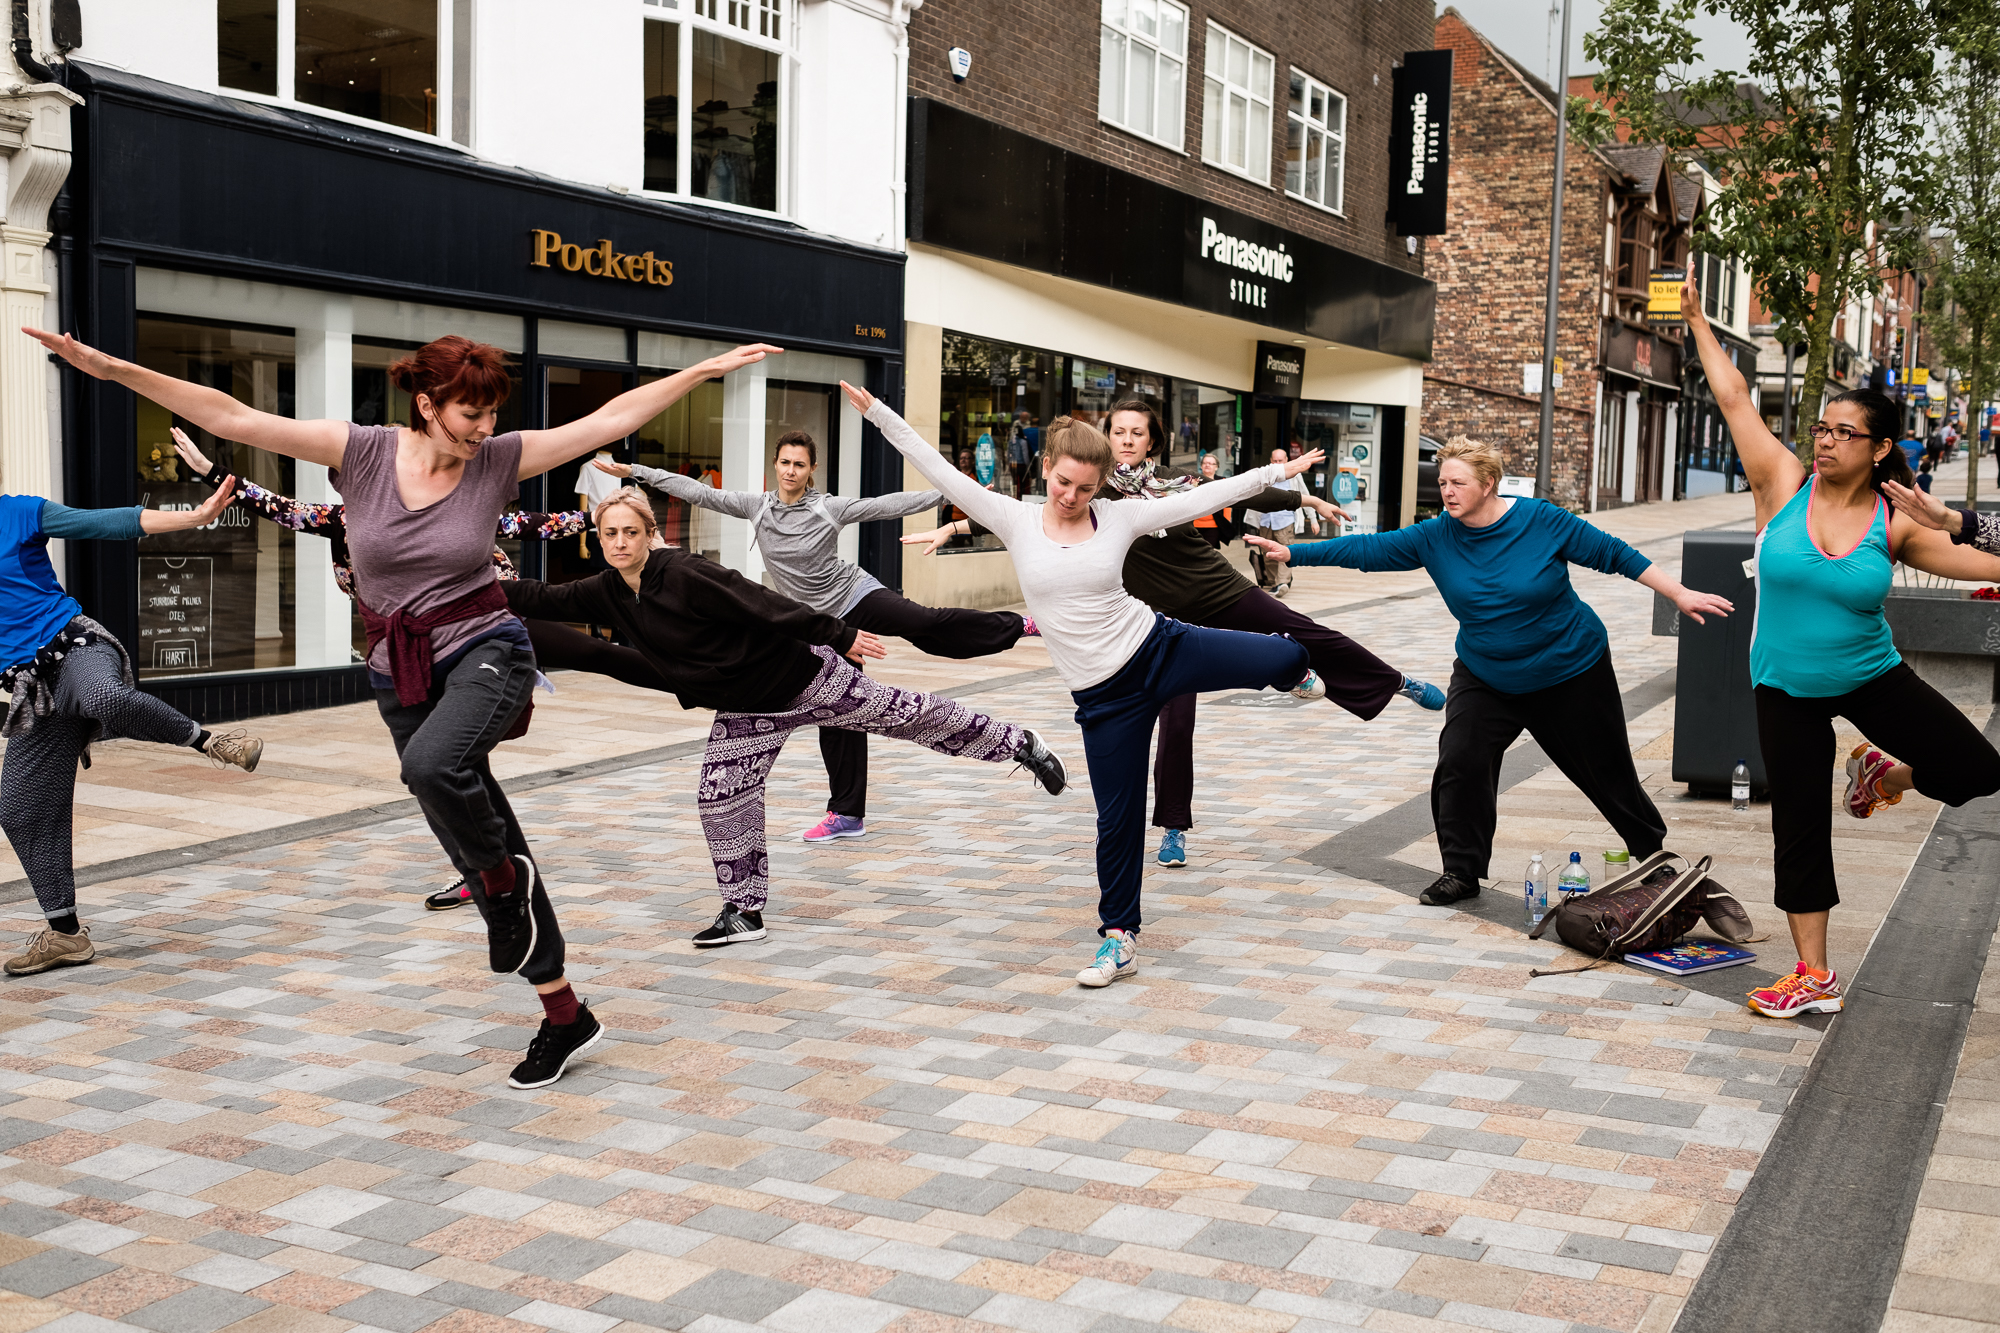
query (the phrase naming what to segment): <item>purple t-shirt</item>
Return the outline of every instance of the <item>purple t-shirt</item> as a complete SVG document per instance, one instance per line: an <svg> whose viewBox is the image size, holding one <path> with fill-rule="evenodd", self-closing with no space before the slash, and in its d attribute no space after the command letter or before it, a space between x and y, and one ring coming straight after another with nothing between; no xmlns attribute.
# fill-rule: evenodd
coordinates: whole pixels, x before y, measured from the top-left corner
<svg viewBox="0 0 2000 1333"><path fill-rule="evenodd" d="M465 466L463 478L451 493L420 511L405 507L395 473L399 427L351 425L343 463L329 478L343 497L346 532L358 596L372 612L385 616L402 609L420 615L478 590L496 579L492 556L496 526L507 504L517 496L522 439L517 431L487 439ZM437 627L431 632L433 661L441 662L462 646L514 618L504 609ZM375 644L367 664L372 673L389 675L387 639Z"/></svg>

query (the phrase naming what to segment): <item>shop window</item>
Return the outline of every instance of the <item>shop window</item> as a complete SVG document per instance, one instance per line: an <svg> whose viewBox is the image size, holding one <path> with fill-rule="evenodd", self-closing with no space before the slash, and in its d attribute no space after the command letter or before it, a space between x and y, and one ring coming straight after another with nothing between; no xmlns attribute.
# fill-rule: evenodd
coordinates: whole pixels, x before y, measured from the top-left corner
<svg viewBox="0 0 2000 1333"><path fill-rule="evenodd" d="M223 88L287 100L306 107L428 135L449 135L460 143L470 143L471 22L473 6L466 0L337 0L217 0L218 82ZM439 51L448 46L452 87L447 91ZM288 25L292 34L289 44L279 40Z"/></svg>
<svg viewBox="0 0 2000 1333"><path fill-rule="evenodd" d="M644 39L644 157L641 182L646 190L772 212L780 209L784 13L782 0L694 0L688 22L649 21Z"/></svg>
<svg viewBox="0 0 2000 1333"><path fill-rule="evenodd" d="M1736 297L1737 267L1731 260L1715 255L1702 255L1698 261L1701 266L1696 276L1703 299L1705 313L1710 319L1726 325L1735 324L1737 305Z"/></svg>
<svg viewBox="0 0 2000 1333"><path fill-rule="evenodd" d="M294 533L258 519L242 506L232 506L207 528L142 537L138 545L138 635L133 654L141 679L290 667L298 662ZM294 337L292 329L235 326L142 314L137 318L137 362L151 370L218 389L259 410L286 416L294 415ZM212 493L208 484L190 478L174 451L170 430L178 424L211 460L240 478L285 495L293 494L295 460L214 437L141 397L137 401L136 466L141 504L169 510L195 508Z"/></svg>
<svg viewBox="0 0 2000 1333"><path fill-rule="evenodd" d="M1268 184L1270 173L1274 63L1271 56L1211 22L1207 30L1204 87L1203 160L1212 165Z"/></svg>
<svg viewBox="0 0 2000 1333"><path fill-rule="evenodd" d="M1346 98L1295 69L1291 73L1287 126L1286 193L1336 213L1342 210L1344 182L1344 139Z"/></svg>
<svg viewBox="0 0 2000 1333"><path fill-rule="evenodd" d="M1172 0L1102 0L1099 119L1178 151L1183 146L1187 10Z"/></svg>

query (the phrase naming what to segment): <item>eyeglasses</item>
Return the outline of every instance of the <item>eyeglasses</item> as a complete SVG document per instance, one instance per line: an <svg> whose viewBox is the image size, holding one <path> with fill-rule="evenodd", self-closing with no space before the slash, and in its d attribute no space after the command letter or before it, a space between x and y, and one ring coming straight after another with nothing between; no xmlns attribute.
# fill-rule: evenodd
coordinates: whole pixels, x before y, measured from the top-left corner
<svg viewBox="0 0 2000 1333"><path fill-rule="evenodd" d="M1837 443L1846 443L1855 439L1874 439L1882 437L1856 431L1845 425L1829 426L1823 423L1816 423L1808 428L1809 437L1816 441L1823 437L1830 436Z"/></svg>

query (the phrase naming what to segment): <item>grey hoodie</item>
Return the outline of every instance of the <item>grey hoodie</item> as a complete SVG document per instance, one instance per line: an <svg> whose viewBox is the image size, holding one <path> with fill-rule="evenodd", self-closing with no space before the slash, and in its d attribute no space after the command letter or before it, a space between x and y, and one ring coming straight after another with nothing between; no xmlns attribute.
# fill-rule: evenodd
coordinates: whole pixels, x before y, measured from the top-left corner
<svg viewBox="0 0 2000 1333"><path fill-rule="evenodd" d="M943 498L938 491L904 492L865 498L835 497L811 488L797 504L780 503L776 490L758 493L719 490L693 478L637 464L632 469L632 479L692 504L752 522L755 540L778 591L822 614L842 616L868 594L884 586L872 576L837 556L839 532L848 524L901 517L939 506Z"/></svg>

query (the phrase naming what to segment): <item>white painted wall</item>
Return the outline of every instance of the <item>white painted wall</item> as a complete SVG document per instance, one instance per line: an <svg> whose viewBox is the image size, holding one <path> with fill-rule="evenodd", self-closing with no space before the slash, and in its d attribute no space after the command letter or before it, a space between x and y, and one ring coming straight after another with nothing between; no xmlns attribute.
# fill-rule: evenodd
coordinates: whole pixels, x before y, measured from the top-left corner
<svg viewBox="0 0 2000 1333"><path fill-rule="evenodd" d="M900 244L900 195L894 187L900 167L898 110L903 93L889 6L877 0L808 0L798 7L801 58L794 87L799 112L793 175L798 198L797 220L811 230L887 247Z"/></svg>
<svg viewBox="0 0 2000 1333"><path fill-rule="evenodd" d="M217 79L217 5L196 0L81 0L84 44L71 54L75 58L190 87L213 90Z"/></svg>

